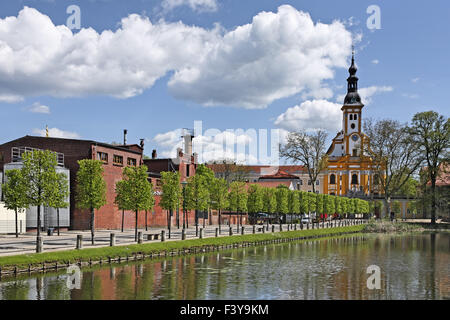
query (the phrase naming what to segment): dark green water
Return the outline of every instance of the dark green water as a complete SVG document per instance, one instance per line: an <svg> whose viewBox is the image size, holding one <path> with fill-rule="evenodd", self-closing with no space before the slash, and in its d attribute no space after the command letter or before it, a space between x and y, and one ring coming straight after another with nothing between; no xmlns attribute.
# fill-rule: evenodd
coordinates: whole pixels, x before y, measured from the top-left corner
<svg viewBox="0 0 450 320"><path fill-rule="evenodd" d="M0 282L0 299L224 299L450 299L450 233L428 234L386 235L363 235L277 245L271 245L199 255L195 255L159 260L149 260L142 263L117 264L112 266L82 270L81 289L68 289L66 272L5 279ZM367 285L367 268L370 264L380 266L381 289L368 290Z"/></svg>

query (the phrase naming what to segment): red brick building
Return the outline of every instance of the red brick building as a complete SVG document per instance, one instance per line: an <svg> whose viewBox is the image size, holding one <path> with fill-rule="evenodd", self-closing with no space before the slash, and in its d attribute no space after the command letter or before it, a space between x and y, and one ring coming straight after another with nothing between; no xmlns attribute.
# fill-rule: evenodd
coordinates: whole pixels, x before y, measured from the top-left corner
<svg viewBox="0 0 450 320"><path fill-rule="evenodd" d="M135 144L127 145L113 145L90 140L70 139L30 136L23 137L0 145L0 171L2 171L5 164L12 162L12 147L27 147L54 151L64 155L64 167L68 168L70 172L70 223L71 229L81 230L90 228L90 215L88 211L76 208L75 196L76 180L76 174L79 168L77 161L84 159L95 159L102 160L104 164L104 178L107 186L106 205L96 211L95 218L95 224L97 229L120 229L122 222L122 212L118 210L114 204L115 194L115 183L122 179L122 171L124 166L140 166L143 162L143 143L140 145ZM134 228L134 213L130 212L125 212L124 228ZM145 216L141 213L139 224L141 227L145 226ZM147 223L150 224L151 220L151 214L149 214Z"/></svg>

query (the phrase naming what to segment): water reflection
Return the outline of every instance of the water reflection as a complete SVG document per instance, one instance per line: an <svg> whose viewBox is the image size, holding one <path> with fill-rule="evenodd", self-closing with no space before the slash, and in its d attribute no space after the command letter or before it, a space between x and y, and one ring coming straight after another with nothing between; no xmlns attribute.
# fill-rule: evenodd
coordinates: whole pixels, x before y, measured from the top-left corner
<svg viewBox="0 0 450 320"><path fill-rule="evenodd" d="M66 285L67 276L64 272L3 280L0 284L0 299L13 300L31 299L42 300L73 299L77 300L114 299L316 299L445 299L450 297L449 233L411 235L362 235L339 238L264 246L205 254L176 257L166 259L99 267L84 270L80 289L69 290ZM381 290L368 290L366 284L368 276L365 269L370 265L378 265L381 269Z"/></svg>

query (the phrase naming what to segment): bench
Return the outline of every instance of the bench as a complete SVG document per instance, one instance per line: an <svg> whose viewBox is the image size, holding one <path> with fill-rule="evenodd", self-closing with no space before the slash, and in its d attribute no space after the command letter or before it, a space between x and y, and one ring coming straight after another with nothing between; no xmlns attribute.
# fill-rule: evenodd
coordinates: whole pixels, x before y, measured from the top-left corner
<svg viewBox="0 0 450 320"><path fill-rule="evenodd" d="M258 232L262 232L265 227L258 227Z"/></svg>
<svg viewBox="0 0 450 320"><path fill-rule="evenodd" d="M158 240L160 234L158 233L154 233L156 234L147 234L147 240Z"/></svg>

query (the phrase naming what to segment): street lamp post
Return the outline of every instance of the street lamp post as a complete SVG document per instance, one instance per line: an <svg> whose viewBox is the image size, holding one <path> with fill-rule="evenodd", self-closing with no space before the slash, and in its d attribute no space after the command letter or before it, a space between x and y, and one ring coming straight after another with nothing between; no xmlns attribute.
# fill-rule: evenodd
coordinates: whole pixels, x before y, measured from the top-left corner
<svg viewBox="0 0 450 320"><path fill-rule="evenodd" d="M184 181L182 182L181 182L183 190L182 192L183 198L183 229L187 228L186 227L186 211L185 194L185 188L188 182Z"/></svg>

